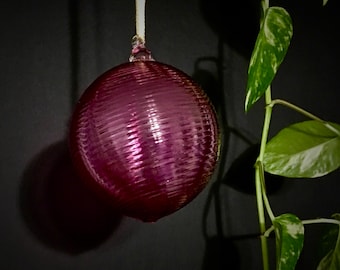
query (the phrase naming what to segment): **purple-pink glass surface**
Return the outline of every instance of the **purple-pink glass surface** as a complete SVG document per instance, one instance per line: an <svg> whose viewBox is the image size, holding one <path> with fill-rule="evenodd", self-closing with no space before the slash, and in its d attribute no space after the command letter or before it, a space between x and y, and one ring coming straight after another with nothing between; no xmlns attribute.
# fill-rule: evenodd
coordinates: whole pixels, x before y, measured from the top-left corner
<svg viewBox="0 0 340 270"><path fill-rule="evenodd" d="M70 147L75 166L82 177L103 197L110 201L122 214L148 222L153 222L178 210L194 199L206 186L214 171L218 159L219 137L218 125L214 109L202 89L186 74L172 66L155 61L131 61L108 70L93 82L84 93L77 104L72 118L70 130Z"/></svg>

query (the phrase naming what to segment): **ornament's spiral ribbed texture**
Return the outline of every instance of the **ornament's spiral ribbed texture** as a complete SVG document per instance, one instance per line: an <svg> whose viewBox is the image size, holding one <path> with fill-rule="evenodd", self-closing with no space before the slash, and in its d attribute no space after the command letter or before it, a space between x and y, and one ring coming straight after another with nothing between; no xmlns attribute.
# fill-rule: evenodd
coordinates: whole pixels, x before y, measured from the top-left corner
<svg viewBox="0 0 340 270"><path fill-rule="evenodd" d="M219 140L217 119L213 107L204 92L186 74L171 66L154 61L137 61L120 65L106 72L91 84L81 97L75 109L71 124L70 137L71 152L77 168L82 176L113 203L123 214L146 221L154 221L179 209L195 198L208 182L214 170L217 161Z"/></svg>

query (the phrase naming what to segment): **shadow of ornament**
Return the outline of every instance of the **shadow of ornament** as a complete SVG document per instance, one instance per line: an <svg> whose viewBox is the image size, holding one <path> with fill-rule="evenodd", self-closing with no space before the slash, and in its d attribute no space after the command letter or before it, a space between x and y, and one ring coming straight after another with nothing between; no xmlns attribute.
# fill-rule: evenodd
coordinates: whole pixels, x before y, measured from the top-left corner
<svg viewBox="0 0 340 270"><path fill-rule="evenodd" d="M121 215L117 214L108 204L97 197L79 178L73 169L69 153L66 142L61 141L52 145L45 149L34 158L28 166L24 173L19 196L22 216L27 226L41 242L54 249L67 253L75 254L87 251L95 248L107 240L119 225L121 220Z"/></svg>
<svg viewBox="0 0 340 270"><path fill-rule="evenodd" d="M254 165L258 156L259 152L260 146L259 144L254 144L247 148L240 156L235 159L227 172L223 178L223 183L233 188L238 191L247 194L255 195L255 170ZM265 171L266 189L268 195L278 193L282 187L284 183L284 177L279 176L270 174Z"/></svg>
<svg viewBox="0 0 340 270"><path fill-rule="evenodd" d="M236 245L233 240L225 237L216 235L206 239L206 244L204 258L202 268L202 270L216 270L233 269L235 270L240 269L241 264L240 261L240 256L239 251Z"/></svg>

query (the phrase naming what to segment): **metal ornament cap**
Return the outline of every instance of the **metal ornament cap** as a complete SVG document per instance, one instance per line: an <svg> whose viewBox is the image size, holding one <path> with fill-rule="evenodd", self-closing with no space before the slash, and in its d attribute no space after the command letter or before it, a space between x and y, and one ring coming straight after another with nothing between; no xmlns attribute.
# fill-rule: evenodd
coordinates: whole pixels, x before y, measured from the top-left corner
<svg viewBox="0 0 340 270"><path fill-rule="evenodd" d="M122 64L109 70L96 79L85 91L76 106L71 120L70 133L70 149L75 166L81 177L123 214L147 222L153 222L178 210L194 199L206 186L214 171L218 159L219 139L219 129L215 111L204 91L188 75L173 66L154 61L134 61Z"/></svg>

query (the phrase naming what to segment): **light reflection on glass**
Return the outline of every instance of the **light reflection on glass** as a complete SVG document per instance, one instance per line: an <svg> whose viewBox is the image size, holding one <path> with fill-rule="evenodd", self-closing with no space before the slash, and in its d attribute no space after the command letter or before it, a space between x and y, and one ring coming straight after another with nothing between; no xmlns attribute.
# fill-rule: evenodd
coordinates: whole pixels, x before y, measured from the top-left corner
<svg viewBox="0 0 340 270"><path fill-rule="evenodd" d="M154 103L150 103L149 105L148 103L148 118L150 126L150 130L154 139L155 143L159 143L163 142L163 138L162 133L160 126L159 115L158 117L158 112Z"/></svg>

